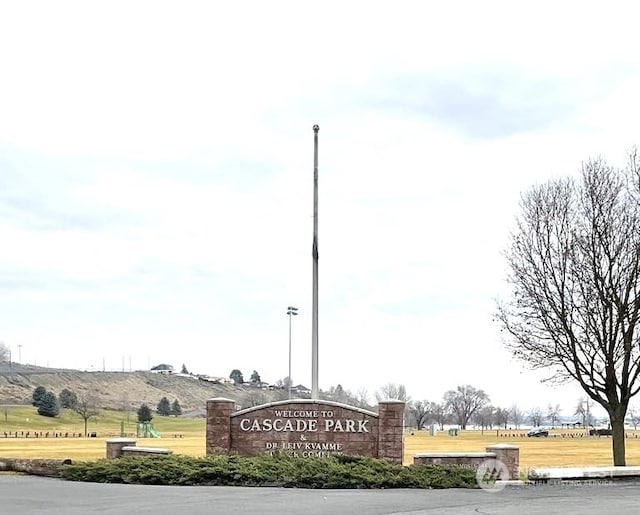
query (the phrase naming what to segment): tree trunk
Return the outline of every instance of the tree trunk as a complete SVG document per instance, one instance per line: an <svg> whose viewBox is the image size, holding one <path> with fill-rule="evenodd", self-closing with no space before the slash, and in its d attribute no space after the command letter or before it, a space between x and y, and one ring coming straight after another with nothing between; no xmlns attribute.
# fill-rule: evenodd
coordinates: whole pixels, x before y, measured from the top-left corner
<svg viewBox="0 0 640 515"><path fill-rule="evenodd" d="M85 439L88 435L88 429L87 431L88 420L86 417L84 420L84 433Z"/></svg>
<svg viewBox="0 0 640 515"><path fill-rule="evenodd" d="M615 413L610 413L610 419L612 431L612 439L613 461L614 466L626 466L625 438L624 415L620 416L620 413L625 411L618 408Z"/></svg>

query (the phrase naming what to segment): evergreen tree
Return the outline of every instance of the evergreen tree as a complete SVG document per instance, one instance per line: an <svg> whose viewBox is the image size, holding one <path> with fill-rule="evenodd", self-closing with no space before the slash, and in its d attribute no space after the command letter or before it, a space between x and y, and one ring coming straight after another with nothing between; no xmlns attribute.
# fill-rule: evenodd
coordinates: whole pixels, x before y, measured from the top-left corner
<svg viewBox="0 0 640 515"><path fill-rule="evenodd" d="M58 401L56 395L52 392L47 391L43 397L41 401L37 411L39 415L50 417L54 417L58 416L59 412L59 408Z"/></svg>
<svg viewBox="0 0 640 515"><path fill-rule="evenodd" d="M150 422L153 418L152 412L151 411L147 404L142 404L138 410L137 411L138 422Z"/></svg>
<svg viewBox="0 0 640 515"><path fill-rule="evenodd" d="M184 374L189 374L189 373L184 363L182 366L181 373Z"/></svg>
<svg viewBox="0 0 640 515"><path fill-rule="evenodd" d="M171 415L176 416L176 417L181 415L182 414L182 410L179 402L176 398L172 403L171 408Z"/></svg>
<svg viewBox="0 0 640 515"><path fill-rule="evenodd" d="M166 397L162 397L157 406L156 410L158 414L163 416L167 416L171 414L171 406L169 401Z"/></svg>
<svg viewBox="0 0 640 515"><path fill-rule="evenodd" d="M243 376L242 372L238 369L235 369L231 372L229 377L233 380L235 384L243 384L244 382Z"/></svg>
<svg viewBox="0 0 640 515"><path fill-rule="evenodd" d="M37 386L39 387L36 387L32 395L32 405L38 407L40 406L43 400L46 393L47 393L46 389L42 386Z"/></svg>
<svg viewBox="0 0 640 515"><path fill-rule="evenodd" d="M251 375L250 379L251 383L256 384L261 382L261 378L259 374L256 370L254 370Z"/></svg>
<svg viewBox="0 0 640 515"><path fill-rule="evenodd" d="M73 392L65 388L60 392L59 397L59 403L61 408L68 408L73 409L76 405L78 401L77 395Z"/></svg>

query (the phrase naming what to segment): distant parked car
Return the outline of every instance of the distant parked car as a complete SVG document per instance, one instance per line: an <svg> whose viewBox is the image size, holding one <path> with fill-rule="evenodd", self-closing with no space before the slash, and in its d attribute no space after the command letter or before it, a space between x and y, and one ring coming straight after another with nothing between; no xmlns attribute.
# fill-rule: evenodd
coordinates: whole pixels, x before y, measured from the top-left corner
<svg viewBox="0 0 640 515"><path fill-rule="evenodd" d="M607 428L607 429L603 428L600 428L596 429L590 429L589 431L589 435L592 436L612 436L612 430Z"/></svg>
<svg viewBox="0 0 640 515"><path fill-rule="evenodd" d="M535 428L531 430L527 433L528 438L529 437L548 437L550 432L546 429L542 428Z"/></svg>

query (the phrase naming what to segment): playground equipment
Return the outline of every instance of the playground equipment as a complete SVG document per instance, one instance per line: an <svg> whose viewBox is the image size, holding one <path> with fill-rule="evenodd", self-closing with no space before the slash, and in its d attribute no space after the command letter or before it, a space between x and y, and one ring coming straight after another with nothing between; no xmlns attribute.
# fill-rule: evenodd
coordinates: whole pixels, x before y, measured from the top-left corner
<svg viewBox="0 0 640 515"><path fill-rule="evenodd" d="M151 422L141 422L143 423L138 423L137 428L137 437L139 438L143 437L144 438L152 437L150 438L161 438L160 434L156 431Z"/></svg>

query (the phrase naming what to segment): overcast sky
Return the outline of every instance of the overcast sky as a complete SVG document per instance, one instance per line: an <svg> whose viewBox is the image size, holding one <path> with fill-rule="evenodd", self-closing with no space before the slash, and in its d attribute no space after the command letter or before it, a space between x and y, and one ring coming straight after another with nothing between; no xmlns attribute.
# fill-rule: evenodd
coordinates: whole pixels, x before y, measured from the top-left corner
<svg viewBox="0 0 640 515"><path fill-rule="evenodd" d="M466 383L485 390L496 405L545 406L559 401L570 415L580 394L576 387L553 388L540 383L541 376L510 360L493 317L496 297L507 294L503 256L521 193L535 183L577 172L582 160L601 155L622 166L628 148L640 142L640 60L636 2L158 2L3 2L0 13L0 337L24 363L94 370L142 369L164 362L198 373L225 376L238 367L248 379L254 369L270 383L288 375L288 304L298 307L300 315L293 320L293 380L311 387L313 124L319 124L320 389L340 384L346 389L374 391L387 382L403 383L414 399L440 400L445 391Z"/></svg>

